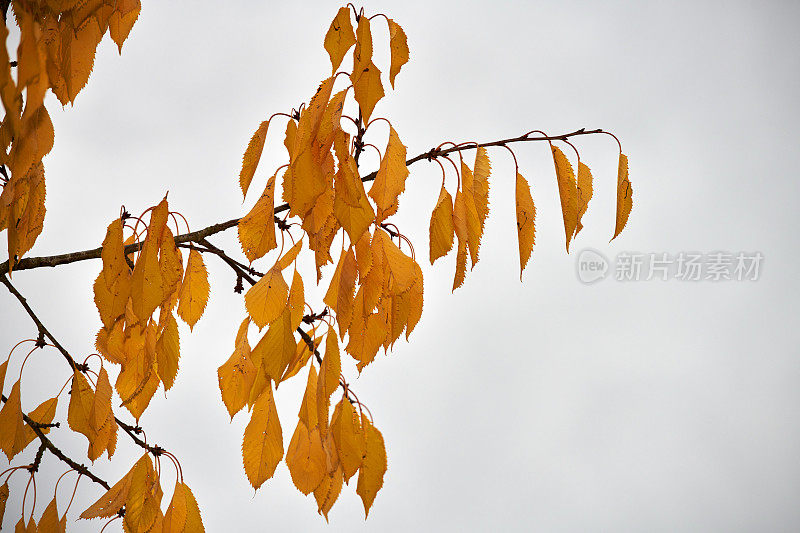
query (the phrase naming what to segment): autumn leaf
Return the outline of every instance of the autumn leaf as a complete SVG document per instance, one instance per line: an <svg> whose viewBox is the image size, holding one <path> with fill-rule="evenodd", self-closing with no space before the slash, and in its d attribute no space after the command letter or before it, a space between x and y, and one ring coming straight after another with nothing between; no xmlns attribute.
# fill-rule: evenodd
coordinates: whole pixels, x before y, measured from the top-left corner
<svg viewBox="0 0 800 533"><path fill-rule="evenodd" d="M295 342L293 332L291 328L291 309L284 304L283 310L277 318L270 323L266 333L253 349L251 356L255 364L263 366L267 376L275 381L279 382L295 351Z"/></svg>
<svg viewBox="0 0 800 533"><path fill-rule="evenodd" d="M566 238L566 248L568 253L571 239L575 233L578 215L577 198L577 186L573 170L569 161L559 148L551 144L556 173L561 204Z"/></svg>
<svg viewBox="0 0 800 533"><path fill-rule="evenodd" d="M362 412L361 419L364 438L364 453L362 465L360 469L357 486L357 492L361 498L365 509L365 515L367 516L377 493L383 487L383 480L387 467L387 461L384 440L382 435Z"/></svg>
<svg viewBox="0 0 800 533"><path fill-rule="evenodd" d="M260 397L256 400L250 421L245 429L242 447L242 453L245 472L252 486L257 489L268 479L272 477L277 466L284 456L282 433L273 397L271 386L268 385Z"/></svg>
<svg viewBox="0 0 800 533"><path fill-rule="evenodd" d="M455 233L458 240L457 244L456 267L454 281L452 291L461 286L465 280L467 255L467 244L468 236L466 208L463 194L459 190L456 194L453 211L453 224Z"/></svg>
<svg viewBox="0 0 800 533"><path fill-rule="evenodd" d="M254 175L263 151L269 124L269 121L262 121L250 141L244 154L239 179L240 187L245 198Z"/></svg>
<svg viewBox="0 0 800 533"><path fill-rule="evenodd" d="M334 73L341 63L345 55L350 48L356 41L355 36L350 19L350 7L341 7L336 16L332 22L324 40L324 46L330 57L332 68L332 73Z"/></svg>
<svg viewBox="0 0 800 533"><path fill-rule="evenodd" d="M381 72L373 62L370 61L353 72L351 79L354 89L354 95L356 100L359 104L364 122L368 122L376 104L382 99L385 94L381 80ZM362 17L363 21L367 17Z"/></svg>
<svg viewBox="0 0 800 533"><path fill-rule="evenodd" d="M117 44L119 53L121 54L122 47L137 19L141 10L141 4L140 0L118 0L114 10L108 20L110 37Z"/></svg>
<svg viewBox="0 0 800 533"><path fill-rule="evenodd" d="M218 370L219 387L221 392L223 401L231 418L244 407L248 400L256 375L256 368L250 357L250 347L245 334L237 343L232 355ZM249 318L244 320L249 323Z"/></svg>
<svg viewBox="0 0 800 533"><path fill-rule="evenodd" d="M326 473L325 468L325 455L318 426L310 430L303 420L299 420L286 452L286 463L291 475L293 482L299 491L306 495L313 491L319 485Z"/></svg>
<svg viewBox="0 0 800 533"><path fill-rule="evenodd" d="M575 236L580 232L583 227L582 222L582 218L586 211L593 194L593 190L592 175L590 169L584 163L579 161L578 166L577 191L577 221L576 225Z"/></svg>
<svg viewBox="0 0 800 533"><path fill-rule="evenodd" d="M396 204L399 196L405 189L405 181L409 174L406 164L406 148L402 143L393 127L390 127L389 138L384 156L382 160L374 182L368 194L374 199L377 207L377 222L383 221Z"/></svg>
<svg viewBox="0 0 800 533"><path fill-rule="evenodd" d="M238 225L238 234L242 249L245 255L251 262L263 256L277 246L275 231L274 210L275 174L269 180L262 195L250 211L240 221Z"/></svg>
<svg viewBox="0 0 800 533"><path fill-rule="evenodd" d="M210 290L208 280L208 274L200 253L196 249L191 249L179 296L178 314L192 329L202 315L208 300Z"/></svg>
<svg viewBox="0 0 800 533"><path fill-rule="evenodd" d="M68 420L69 426L72 430L84 434L90 443L96 438L96 429L93 422L93 414L95 399L95 393L85 376L77 370L74 370L70 395L70 400L68 412Z"/></svg>
<svg viewBox="0 0 800 533"><path fill-rule="evenodd" d="M531 195L529 186L526 180L521 174L517 173L516 180L516 214L518 235L520 266L520 281L522 278L522 273L530 257L535 240L535 220L536 210Z"/></svg>
<svg viewBox="0 0 800 533"><path fill-rule="evenodd" d="M289 288L284 279L280 267L277 265L271 269L254 285L245 293L245 302L248 313L258 327L262 328L277 318L283 311L286 306Z"/></svg>
<svg viewBox="0 0 800 533"><path fill-rule="evenodd" d="M184 482L176 482L173 496L164 518L162 533L201 533L205 531L202 521L200 511L196 500L190 488Z"/></svg>
<svg viewBox="0 0 800 533"><path fill-rule="evenodd" d="M409 61L409 52L406 35L403 29L392 19L388 19L390 39L391 63L389 77L391 85L394 89L394 79L399 72L403 65Z"/></svg>
<svg viewBox="0 0 800 533"><path fill-rule="evenodd" d="M632 209L632 201L633 191L628 176L628 157L620 152L618 169L617 192L616 223L615 232L612 240L618 236L626 226L629 215Z"/></svg>
<svg viewBox="0 0 800 533"><path fill-rule="evenodd" d="M170 389L173 385L179 368L180 345L178 325L174 316L171 312L166 315L164 327L158 339L155 350L159 377L164 384L165 391Z"/></svg>
<svg viewBox="0 0 800 533"><path fill-rule="evenodd" d="M65 533L65 524L60 519L58 514L56 497L54 497L45 509L40 519L37 530L43 533ZM0 520L2 520L2 512L0 512Z"/></svg>
<svg viewBox="0 0 800 533"><path fill-rule="evenodd" d="M155 235L148 230L148 234L134 268L131 280L131 299L134 312L139 321L146 322L153 312L161 303L164 299L163 281L158 259L159 246ZM190 252L190 266L192 260Z"/></svg>
<svg viewBox="0 0 800 533"><path fill-rule="evenodd" d="M481 235L489 212L489 191L490 187L488 179L491 173L491 165L485 148L479 147L476 151L476 155L473 176L473 184L472 189L474 202L481 226Z"/></svg>
<svg viewBox="0 0 800 533"><path fill-rule="evenodd" d="M345 481L349 480L358 470L361 466L364 452L364 441L360 422L349 400L343 398L336 406L331 420L330 427L343 471Z"/></svg>

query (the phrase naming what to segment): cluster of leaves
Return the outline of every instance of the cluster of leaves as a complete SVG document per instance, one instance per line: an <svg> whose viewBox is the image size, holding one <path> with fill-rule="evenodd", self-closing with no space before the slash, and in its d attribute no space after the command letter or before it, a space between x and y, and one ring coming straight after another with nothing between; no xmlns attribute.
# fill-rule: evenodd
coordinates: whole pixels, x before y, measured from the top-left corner
<svg viewBox="0 0 800 533"><path fill-rule="evenodd" d="M236 272L238 293L245 279L251 286L243 296L246 313L235 337L233 353L218 369L220 394L231 419L246 407L250 414L241 445L245 475L256 490L285 462L296 488L305 495L313 493L319 513L326 517L346 484L358 473L356 487L367 516L387 472L386 446L369 409L356 396L343 373L342 348L360 372L404 335L407 341L420 319L423 307L423 275L410 240L388 219L397 213L412 163L425 159L440 164L443 183L430 218L429 261L433 264L456 248L453 291L464 283L468 263L475 268L489 212L491 166L487 147L502 147L513 155L516 168L516 213L521 277L534 248L536 211L528 181L521 175L510 143L541 140L551 144L568 252L593 194L592 174L569 137L604 131L582 131L551 137L539 131L492 143L444 143L412 159L392 123L373 114L385 94L381 71L374 62L372 21L381 16L388 23L390 85L410 58L405 31L391 18L344 7L338 11L323 41L333 67L306 106L295 112L277 113L260 124L246 148L238 181L245 198L256 176L268 134L277 117L289 118L282 136L288 161L272 172L259 199L242 218L192 233L180 234L179 213L170 211L166 198L136 218L124 212L109 224L101 249L83 255L102 259L102 269L94 283L94 298L102 324L95 341L101 363L98 373L74 361L49 333L0 271L0 280L14 293L40 328L33 350L51 344L63 353L72 368L68 422L71 429L87 437L89 460L114 456L120 426L146 453L113 487L61 453L46 437L55 417L59 394L25 415L20 400L21 371L0 412L0 446L10 461L38 437L42 444L33 464L22 467L34 474L46 448L77 471L108 489L81 517L122 519L125 532L203 531L199 508L174 455L137 437L141 429L121 422L112 409L113 390L137 423L161 384L166 392L175 384L181 354L177 315L192 329L205 310L210 290L202 253L214 253ZM44 215L44 176L41 158L53 147L52 125L42 102L49 87L63 103L72 102L88 78L96 48L107 29L120 48L140 12L139 0L14 0L14 13L21 30L17 81L12 80L8 52L0 63L0 94L7 112L0 129L3 146L3 191L0 197L0 229L8 229L9 272L41 232ZM307 379L295 429L286 449L274 397L278 386L306 370ZM326 287L323 311L314 313L296 264L304 251L313 255L317 283ZM627 162L620 146L615 237L624 229L633 204ZM204 238L235 225L247 265L236 261ZM170 505L161 511L160 457L174 462L178 476ZM67 512L59 519L55 497L40 519L38 531L64 531ZM371 146L380 156L378 170L364 175L359 166L360 155ZM366 141L381 121L389 132L384 150ZM458 179L454 196L445 186L446 171L441 159L449 161ZM577 174L558 145L562 141L577 155ZM263 275L252 266L275 250L273 259ZM7 481L0 489L0 522L8 495ZM120 366L113 389L105 363ZM23 515L17 530L37 531L32 515L26 526ZM476 150L473 166L464 161L464 151ZM8 360L0 366L0 390L4 382ZM337 71L349 56L353 60L348 71ZM322 281L328 266L335 266L329 279ZM189 247L186 264L180 247ZM341 232L341 247L332 246Z"/></svg>
<svg viewBox="0 0 800 533"><path fill-rule="evenodd" d="M0 31L0 38L4 45L0 49L0 96L6 113L0 127L0 168L4 187L0 199L0 231L8 229L9 273L13 267L14 260L29 251L42 230L45 213L45 182L42 158L52 149L54 142L54 129L44 102L45 93L50 88L62 104L72 103L86 84L92 70L96 48L107 31L120 49L138 17L141 0L13 0L13 16L19 26L20 38L16 61L11 61L5 44L10 33L5 23ZM12 74L12 67L16 67L16 80Z"/></svg>

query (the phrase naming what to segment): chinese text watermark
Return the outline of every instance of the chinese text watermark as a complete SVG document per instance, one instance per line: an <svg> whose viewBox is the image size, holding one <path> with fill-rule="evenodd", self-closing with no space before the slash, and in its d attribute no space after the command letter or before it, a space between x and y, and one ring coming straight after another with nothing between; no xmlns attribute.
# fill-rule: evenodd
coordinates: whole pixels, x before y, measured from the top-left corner
<svg viewBox="0 0 800 533"><path fill-rule="evenodd" d="M577 274L580 281L590 284L612 276L616 281L665 281L674 280L687 282L706 281L720 282L729 281L757 281L761 273L764 258L762 252L728 252L718 251L706 253L696 252L680 252L672 254L664 252L651 253L621 252L610 260L596 250L584 249L577 256Z"/></svg>

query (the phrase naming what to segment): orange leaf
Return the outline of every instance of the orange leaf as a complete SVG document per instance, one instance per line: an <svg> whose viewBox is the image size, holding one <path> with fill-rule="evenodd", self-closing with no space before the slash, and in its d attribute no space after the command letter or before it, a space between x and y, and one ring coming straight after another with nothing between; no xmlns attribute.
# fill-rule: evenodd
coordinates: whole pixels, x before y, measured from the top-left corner
<svg viewBox="0 0 800 533"><path fill-rule="evenodd" d="M437 259L446 255L452 249L454 238L453 211L453 201L451 196L447 190L442 186L437 203L432 213L430 223L430 261L432 266Z"/></svg>
<svg viewBox="0 0 800 533"><path fill-rule="evenodd" d="M577 224L578 213L577 202L577 186L573 170L569 161L559 148L551 144L557 179L562 209L563 218L566 237L566 248L568 253L571 239L575 232Z"/></svg>
<svg viewBox="0 0 800 533"><path fill-rule="evenodd" d="M332 68L332 73L334 73L341 63L345 55L350 48L356 41L355 36L350 19L350 7L341 7L336 16L332 22L324 40L324 46L330 57Z"/></svg>
<svg viewBox="0 0 800 533"><path fill-rule="evenodd" d="M357 492L361 498L367 516L377 493L383 487L383 480L387 467L387 461L384 440L382 434L372 424L362 412L361 420L365 442L363 463L360 469L357 486Z"/></svg>
<svg viewBox="0 0 800 533"><path fill-rule="evenodd" d="M242 450L243 461L245 472L252 486L257 489L268 479L273 475L284 454L281 428L273 397L271 386L269 385L256 401L250 421L245 429Z"/></svg>
<svg viewBox="0 0 800 533"><path fill-rule="evenodd" d="M616 224L614 236L612 240L618 236L626 226L629 215L632 209L632 201L633 191L628 176L628 160L626 155L620 153L619 159L618 172L617 197L616 220Z"/></svg>
<svg viewBox="0 0 800 533"><path fill-rule="evenodd" d="M389 76L390 82L394 89L394 79L399 72L403 65L409 61L409 52L406 35L402 28L393 19L388 19L390 39L391 63Z"/></svg>
<svg viewBox="0 0 800 533"><path fill-rule="evenodd" d="M280 267L277 265L271 269L254 285L245 293L245 302L247 310L255 323L260 329L276 319L283 311L287 304L288 287L283 277Z"/></svg>
<svg viewBox="0 0 800 533"><path fill-rule="evenodd" d="M516 213L518 234L520 265L520 281L522 278L522 273L530 257L533 246L535 242L535 220L536 210L531 195L528 183L523 176L517 173L516 180Z"/></svg>
<svg viewBox="0 0 800 533"><path fill-rule="evenodd" d="M269 124L269 121L262 121L252 137L243 156L242 168L240 172L239 180L243 195L245 197L256 170L258 164L263 151Z"/></svg>
<svg viewBox="0 0 800 533"><path fill-rule="evenodd" d="M192 328L202 315L208 300L210 288L208 281L208 274L201 255L197 250L191 248L185 274L179 295L180 300L177 311L179 316Z"/></svg>
<svg viewBox="0 0 800 533"><path fill-rule="evenodd" d="M250 211L240 221L238 225L238 236L244 253L251 262L263 256L277 246L275 231L274 208L274 193L276 176L274 174L269 180L262 195Z"/></svg>

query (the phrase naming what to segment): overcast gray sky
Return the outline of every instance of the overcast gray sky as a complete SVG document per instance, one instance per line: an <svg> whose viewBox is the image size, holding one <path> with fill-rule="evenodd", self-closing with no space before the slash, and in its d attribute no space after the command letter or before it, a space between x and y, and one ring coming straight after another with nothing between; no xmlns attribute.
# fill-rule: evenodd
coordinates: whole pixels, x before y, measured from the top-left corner
<svg viewBox="0 0 800 533"><path fill-rule="evenodd" d="M614 131L629 156L635 203L627 229L613 242L617 146L607 135L576 141L595 178L595 194L572 252L567 256L552 160L545 144L514 148L538 209L536 246L522 285L519 281L513 195L514 167L506 151L492 151L491 208L480 261L461 289L450 295L455 257L428 266L427 225L441 182L437 164L413 164L397 224L414 242L425 273L425 310L409 344L399 343L352 381L386 439L389 468L367 522L353 483L344 489L326 525L313 500L295 490L285 465L254 495L241 466L240 443L247 416L240 414L230 423L217 386L216 368L229 357L244 305L225 266L207 257L212 289L210 304L193 333L181 327L181 369L167 402L160 391L141 421L150 439L176 454L200 505L207 531L797 531L800 527L798 288L797 214L800 69L799 4L792 2L378 2L365 4L367 13L384 12L404 27L412 57L375 113L389 118L412 156L445 141L492 140L539 129L560 134L583 127ZM45 160L48 187L46 228L30 255L47 255L98 246L122 203L134 214L158 202L168 189L171 209L183 212L194 229L245 214L257 195L242 205L237 178L243 149L260 121L307 101L331 67L321 41L339 5L332 2L147 2L120 58L110 40L101 45L92 77L73 107L61 111L55 98L48 100L56 131L55 147ZM764 256L758 281L617 281L613 277L588 286L576 279L577 253L588 246L614 261L618 253L759 252ZM14 282L65 346L76 354L89 355L100 322L90 294L99 261L15 274ZM22 406L31 409L69 376L58 353L42 351L26 366ZM22 308L7 294L0 309L0 351L35 331ZM304 380L298 379L276 393L286 445L294 428ZM140 453L123 436L113 463L100 459L93 467L107 479L119 479ZM253 189L263 187L267 174L286 161L280 137L272 133ZM38 479L39 513L52 497L52 482L64 466L48 456ZM84 479L69 515L94 501L102 492ZM21 475L17 476L4 525L11 528L18 519ZM77 455L85 452L85 439L70 439L62 428L52 438ZM376 23L376 56L388 66L384 24ZM236 252L235 232L213 238L214 243ZM72 524L73 531L99 531L101 522ZM169 499L174 475L168 467L162 483ZM67 418L63 395L58 417ZM69 495L60 487L60 509Z"/></svg>

